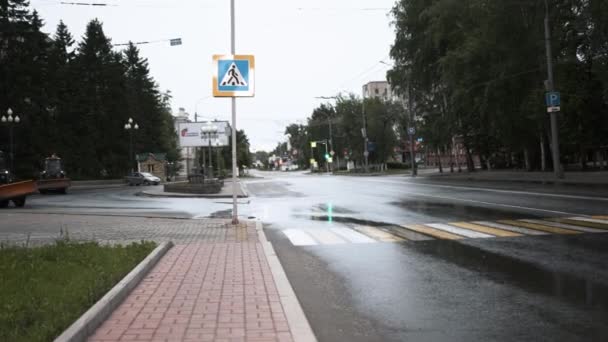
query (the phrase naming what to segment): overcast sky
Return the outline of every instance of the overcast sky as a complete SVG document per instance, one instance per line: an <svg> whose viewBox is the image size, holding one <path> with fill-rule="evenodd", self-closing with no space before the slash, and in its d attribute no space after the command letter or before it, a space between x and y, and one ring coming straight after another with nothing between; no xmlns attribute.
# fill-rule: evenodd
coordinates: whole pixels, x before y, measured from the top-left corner
<svg viewBox="0 0 608 342"><path fill-rule="evenodd" d="M395 0L236 0L236 49L238 54L254 54L256 59L256 97L237 99L237 128L245 130L250 139L253 150L272 150L283 137L284 128L288 123L303 122L321 101L315 96L333 96L341 92L361 93L361 86L368 81L384 80L387 68L380 60L389 61L389 50L394 38L389 12ZM98 18L103 22L105 32L114 44L132 41L149 41L182 37L183 45L170 47L168 42L140 45L142 57L148 58L152 75L163 90L171 90L173 96L172 105L175 113L182 106L193 116L195 109L206 119L230 120L230 99L211 98L212 54L230 53L230 35L229 0L91 0L91 2L113 4L109 7L61 5L59 0L31 0L31 6L39 11L46 24L44 31L53 33L59 20L63 20L78 42L83 35L86 25L91 19ZM66 0L85 2L90 0Z"/></svg>

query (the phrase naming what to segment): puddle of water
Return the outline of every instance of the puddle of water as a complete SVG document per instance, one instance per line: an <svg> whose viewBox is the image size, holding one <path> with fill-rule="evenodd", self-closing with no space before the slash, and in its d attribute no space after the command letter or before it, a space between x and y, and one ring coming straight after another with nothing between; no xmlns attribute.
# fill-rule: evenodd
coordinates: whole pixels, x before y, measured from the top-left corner
<svg viewBox="0 0 608 342"><path fill-rule="evenodd" d="M487 277L498 282L508 282L531 292L540 293L588 306L600 308L604 311L608 311L608 285L590 280L579 276L551 271L540 266L508 256L489 252L473 246L447 240L438 240L418 243L410 245L416 251L442 259L468 269L483 273Z"/></svg>
<svg viewBox="0 0 608 342"><path fill-rule="evenodd" d="M460 220L464 221L481 220L490 220L511 219L530 218L530 214L524 215L504 210L493 208L487 208L480 206L463 205L444 202L432 202L421 200L404 200L396 202L390 202L389 204L400 207L409 211L419 214L430 216L444 220Z"/></svg>

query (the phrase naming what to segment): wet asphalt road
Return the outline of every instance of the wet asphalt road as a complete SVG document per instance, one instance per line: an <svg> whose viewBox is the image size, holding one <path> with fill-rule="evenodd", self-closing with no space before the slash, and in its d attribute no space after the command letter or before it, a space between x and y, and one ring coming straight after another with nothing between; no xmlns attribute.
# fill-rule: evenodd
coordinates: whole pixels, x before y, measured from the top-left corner
<svg viewBox="0 0 608 342"><path fill-rule="evenodd" d="M421 241L404 241L392 234L400 225L531 219L608 215L608 191L601 189L483 182L479 183L435 181L421 178L414 180L404 177L349 177L313 176L300 173L262 173L246 182L251 198L241 201L240 217L254 217L262 221L319 341L604 341L608 340L608 234L544 235L501 238L476 238L457 240L430 240L422 235L410 232L409 239ZM230 200L183 199L156 199L133 196L140 188L75 191L67 196L33 196L24 212L197 218L230 215ZM356 235L367 243L352 243L328 232ZM316 238L301 245L303 233Z"/></svg>

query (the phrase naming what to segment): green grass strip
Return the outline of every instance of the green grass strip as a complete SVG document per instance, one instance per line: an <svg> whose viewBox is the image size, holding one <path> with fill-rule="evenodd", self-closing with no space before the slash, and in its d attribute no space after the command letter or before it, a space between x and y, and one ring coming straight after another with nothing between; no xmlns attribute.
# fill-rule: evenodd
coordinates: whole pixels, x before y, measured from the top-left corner
<svg viewBox="0 0 608 342"><path fill-rule="evenodd" d="M55 244L33 248L0 246L0 341L51 341L77 319L149 254L157 245L152 242L133 243L126 246L107 246L92 242L82 243L60 241Z"/></svg>

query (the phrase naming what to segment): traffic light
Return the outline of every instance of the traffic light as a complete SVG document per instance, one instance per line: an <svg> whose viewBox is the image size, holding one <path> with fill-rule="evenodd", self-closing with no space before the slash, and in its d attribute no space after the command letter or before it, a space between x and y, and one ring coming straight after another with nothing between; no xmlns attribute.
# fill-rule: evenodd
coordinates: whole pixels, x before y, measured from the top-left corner
<svg viewBox="0 0 608 342"><path fill-rule="evenodd" d="M330 155L326 153L325 155L325 159L328 160L330 157Z"/></svg>

